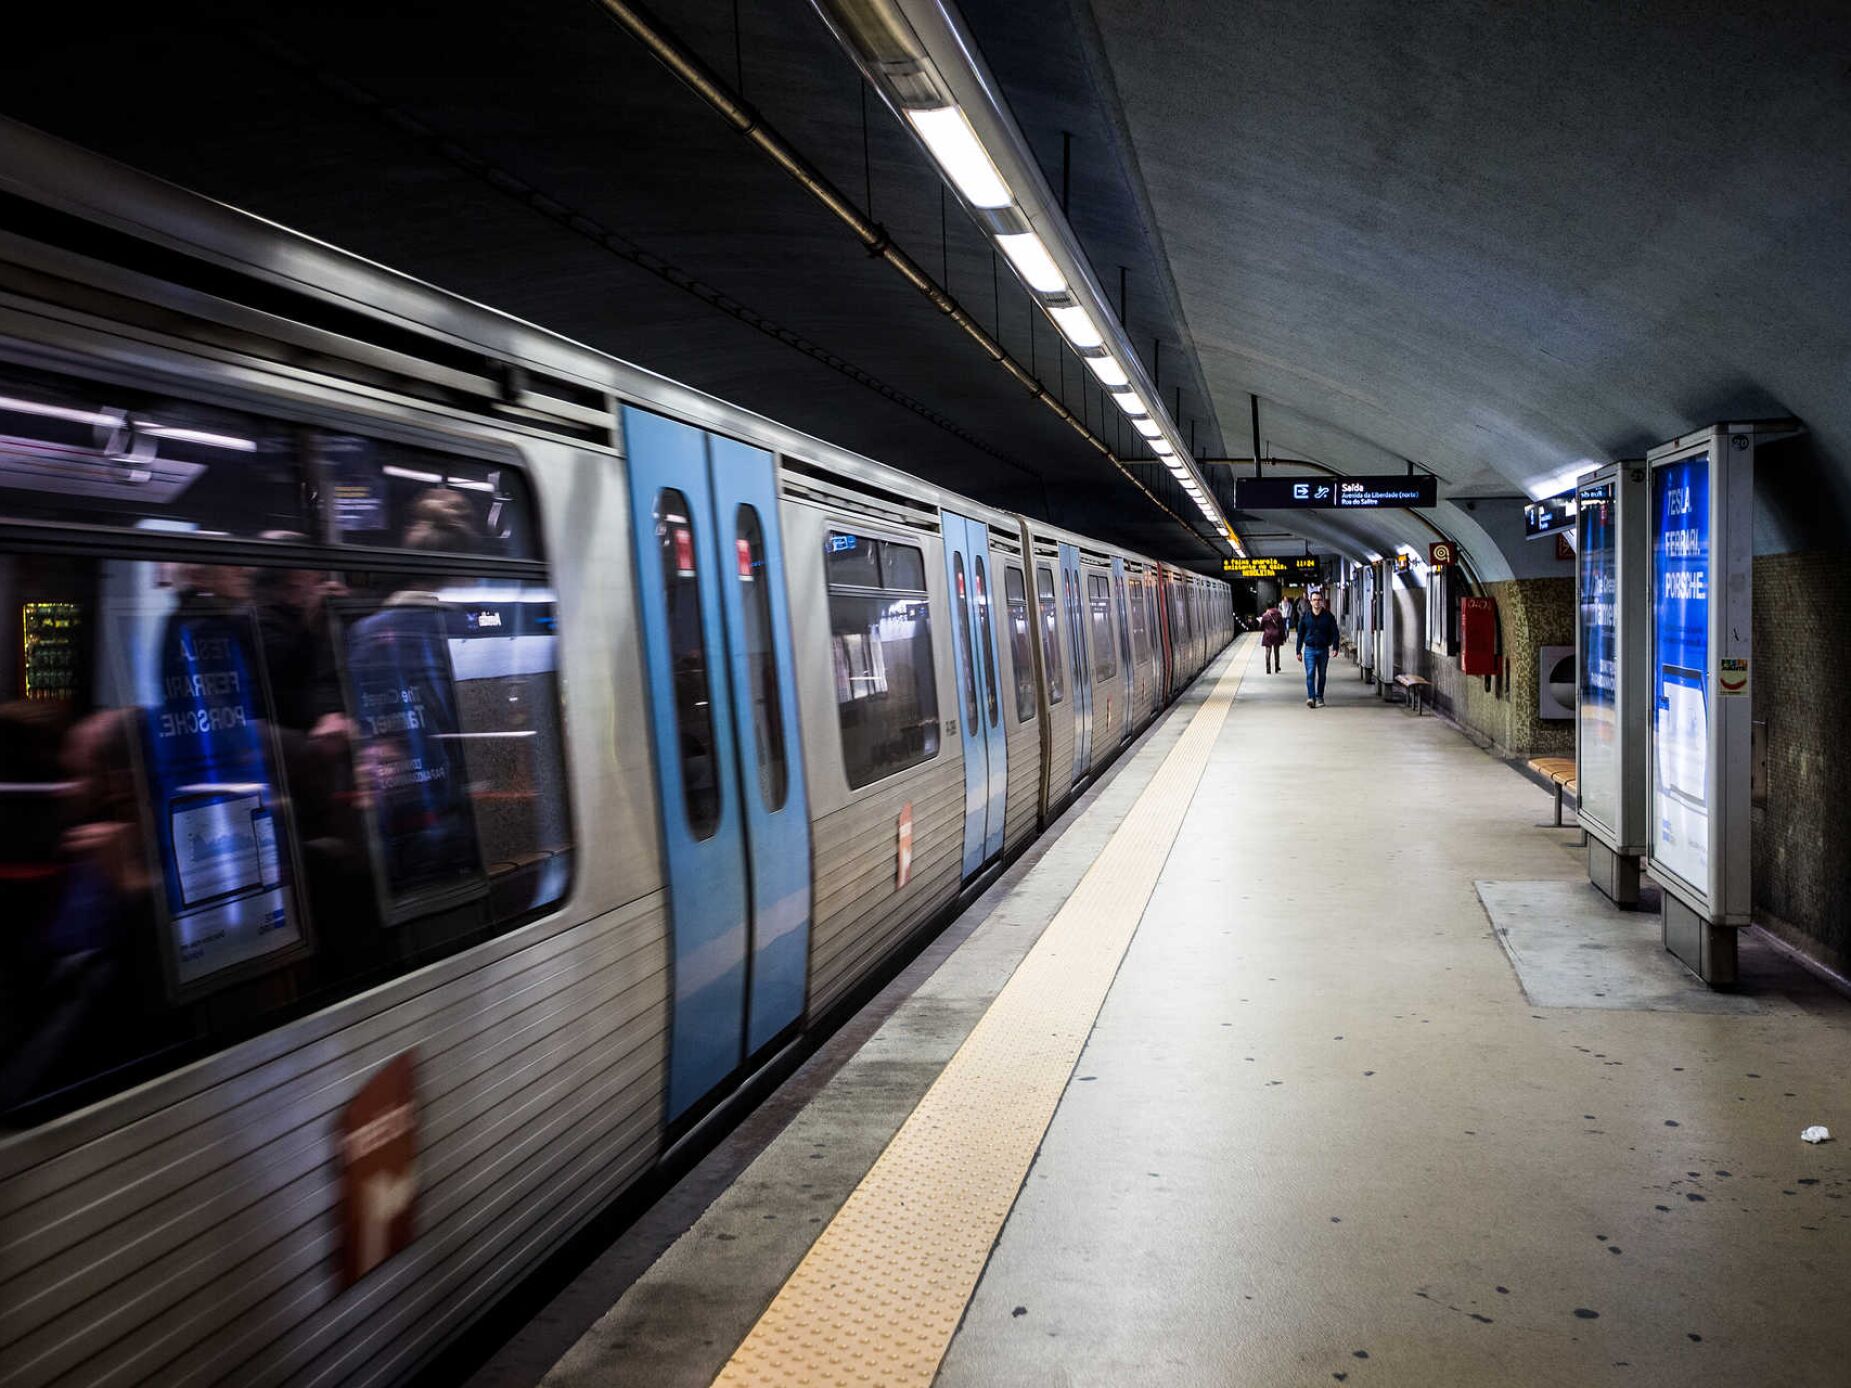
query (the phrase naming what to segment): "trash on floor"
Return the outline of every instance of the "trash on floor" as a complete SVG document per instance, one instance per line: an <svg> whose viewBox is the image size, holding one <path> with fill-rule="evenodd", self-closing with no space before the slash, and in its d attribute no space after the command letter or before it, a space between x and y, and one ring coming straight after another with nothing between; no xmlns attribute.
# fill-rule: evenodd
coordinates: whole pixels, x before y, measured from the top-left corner
<svg viewBox="0 0 1851 1388"><path fill-rule="evenodd" d="M1806 1128L1801 1134L1801 1140L1813 1144L1823 1143L1832 1139L1828 1128L1822 1125L1813 1125Z"/></svg>

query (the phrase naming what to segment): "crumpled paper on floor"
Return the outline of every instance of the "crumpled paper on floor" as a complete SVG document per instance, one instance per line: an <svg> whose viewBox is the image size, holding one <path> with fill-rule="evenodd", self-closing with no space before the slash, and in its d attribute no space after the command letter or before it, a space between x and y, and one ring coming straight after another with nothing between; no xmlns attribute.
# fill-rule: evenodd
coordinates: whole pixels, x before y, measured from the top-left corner
<svg viewBox="0 0 1851 1388"><path fill-rule="evenodd" d="M1802 1141L1812 1144L1822 1143L1831 1140L1831 1135L1828 1128L1822 1125L1813 1125L1806 1128L1800 1135Z"/></svg>

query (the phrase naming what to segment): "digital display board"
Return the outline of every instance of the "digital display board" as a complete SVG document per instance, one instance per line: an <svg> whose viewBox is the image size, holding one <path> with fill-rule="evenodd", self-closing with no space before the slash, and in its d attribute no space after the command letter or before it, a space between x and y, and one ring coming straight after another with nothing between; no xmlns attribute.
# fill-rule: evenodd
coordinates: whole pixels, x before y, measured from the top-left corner
<svg viewBox="0 0 1851 1388"><path fill-rule="evenodd" d="M1525 539L1532 539L1574 529L1578 504L1576 491L1570 490L1559 495L1528 504L1525 508Z"/></svg>
<svg viewBox="0 0 1851 1388"><path fill-rule="evenodd" d="M1652 481L1653 657L1653 859L1694 887L1707 892L1709 861L1709 787L1710 710L1708 700L1710 601L1710 470L1708 454L1698 454L1655 468Z"/></svg>
<svg viewBox="0 0 1851 1388"><path fill-rule="evenodd" d="M1615 486L1611 480L1586 486L1579 491L1577 514L1579 665L1577 674L1578 786L1580 813L1610 826L1618 822L1621 774L1618 693L1618 533Z"/></svg>
<svg viewBox="0 0 1851 1388"><path fill-rule="evenodd" d="M1245 510L1312 509L1381 509L1431 507L1437 504L1437 481L1430 473L1386 476L1303 478L1258 477L1236 479L1236 508Z"/></svg>

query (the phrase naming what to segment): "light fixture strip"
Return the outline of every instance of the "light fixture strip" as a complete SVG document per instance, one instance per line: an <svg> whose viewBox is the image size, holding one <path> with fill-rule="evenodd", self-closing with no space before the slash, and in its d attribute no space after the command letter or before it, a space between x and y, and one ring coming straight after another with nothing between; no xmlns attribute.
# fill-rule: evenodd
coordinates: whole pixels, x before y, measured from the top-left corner
<svg viewBox="0 0 1851 1388"><path fill-rule="evenodd" d="M861 7L830 0L814 0L825 21L849 49L872 84L912 130L1059 331L1130 419L1154 419L1161 435L1149 442L1161 459L1184 458L1182 472L1207 499L1202 508L1214 529L1240 554L1242 546L1182 444L1182 432L1164 410L1125 331L1089 267L1084 252L997 87L972 38L953 8L934 0L893 0L878 24Z"/></svg>

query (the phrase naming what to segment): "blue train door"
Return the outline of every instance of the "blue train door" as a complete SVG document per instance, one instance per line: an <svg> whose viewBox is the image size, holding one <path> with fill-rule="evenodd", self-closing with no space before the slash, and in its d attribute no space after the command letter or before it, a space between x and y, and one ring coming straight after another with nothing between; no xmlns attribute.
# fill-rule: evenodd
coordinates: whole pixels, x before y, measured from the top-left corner
<svg viewBox="0 0 1851 1388"><path fill-rule="evenodd" d="M976 644L976 662L980 671L980 704L984 719L988 774L984 860L998 856L1003 847L1007 778L1006 732L999 689L999 651L991 583L992 577L988 525L980 520L967 520L972 584L973 633Z"/></svg>
<svg viewBox="0 0 1851 1388"><path fill-rule="evenodd" d="M778 516L776 470L769 452L710 434L709 453L717 530L723 549L729 542L734 565L722 586L732 673L733 708L739 752L741 798L745 811L751 934L748 966L747 1056L757 1052L798 1019L805 1003L811 896L809 824L794 681L793 644Z"/></svg>
<svg viewBox="0 0 1851 1388"><path fill-rule="evenodd" d="M983 656L989 655L993 688L994 654L982 641L977 590L977 561L988 549L981 525L949 511L942 513L945 558L952 611L954 666L961 710L960 735L964 768L965 802L962 871L968 877L983 866L987 853L991 773L991 726L997 720L988 718L982 682ZM985 540L981 547L972 541L973 534Z"/></svg>
<svg viewBox="0 0 1851 1388"><path fill-rule="evenodd" d="M673 1120L738 1071L745 1059L797 1019L803 1005L810 897L807 805L797 738L789 615L782 583L773 462L769 454L639 410L624 410L641 620L670 900L674 981L667 1116Z"/></svg>
<svg viewBox="0 0 1851 1388"><path fill-rule="evenodd" d="M1091 761L1092 699L1091 662L1087 653L1081 579L1077 547L1063 542L1058 548L1070 639L1074 721L1074 746L1072 780L1076 784L1089 774Z"/></svg>

